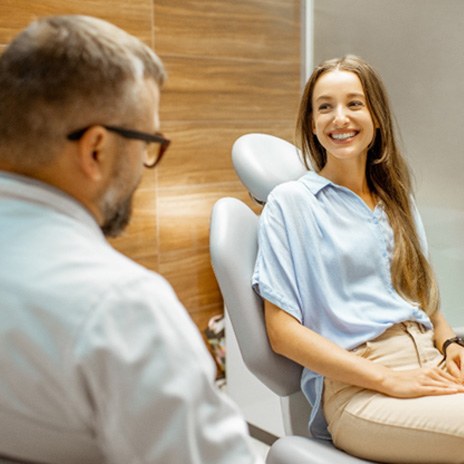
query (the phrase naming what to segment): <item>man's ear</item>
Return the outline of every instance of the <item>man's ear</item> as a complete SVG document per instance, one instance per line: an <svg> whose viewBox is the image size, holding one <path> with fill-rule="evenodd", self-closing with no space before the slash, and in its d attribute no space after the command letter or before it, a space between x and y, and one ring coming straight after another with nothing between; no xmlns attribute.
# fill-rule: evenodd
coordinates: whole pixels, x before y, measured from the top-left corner
<svg viewBox="0 0 464 464"><path fill-rule="evenodd" d="M106 169L108 144L108 132L101 126L96 125L88 129L78 141L78 162L81 169L87 177L95 181L101 180Z"/></svg>

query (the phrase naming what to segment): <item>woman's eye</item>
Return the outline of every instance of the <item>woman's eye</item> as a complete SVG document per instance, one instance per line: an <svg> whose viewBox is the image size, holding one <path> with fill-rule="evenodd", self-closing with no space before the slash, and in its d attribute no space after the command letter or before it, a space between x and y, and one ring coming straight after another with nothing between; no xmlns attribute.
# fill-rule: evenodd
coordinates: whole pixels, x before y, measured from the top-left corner
<svg viewBox="0 0 464 464"><path fill-rule="evenodd" d="M330 109L330 105L327 103L323 103L318 106L318 110L321 112L328 111Z"/></svg>
<svg viewBox="0 0 464 464"><path fill-rule="evenodd" d="M362 101L354 100L356 101L351 101L349 104L349 106L355 108L359 108L364 106L364 103Z"/></svg>

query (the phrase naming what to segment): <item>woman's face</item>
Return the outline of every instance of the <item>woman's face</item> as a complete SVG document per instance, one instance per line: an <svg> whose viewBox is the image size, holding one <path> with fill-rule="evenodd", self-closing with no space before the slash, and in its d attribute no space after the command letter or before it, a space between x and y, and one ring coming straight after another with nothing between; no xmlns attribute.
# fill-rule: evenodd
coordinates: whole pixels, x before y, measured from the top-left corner
<svg viewBox="0 0 464 464"><path fill-rule="evenodd" d="M367 104L366 99L362 85L357 75L348 71L334 70L322 74L316 82L312 97L313 117L312 124L313 132L327 153L327 163L332 158L345 160L363 157L367 157L368 148L374 138L375 126Z"/></svg>

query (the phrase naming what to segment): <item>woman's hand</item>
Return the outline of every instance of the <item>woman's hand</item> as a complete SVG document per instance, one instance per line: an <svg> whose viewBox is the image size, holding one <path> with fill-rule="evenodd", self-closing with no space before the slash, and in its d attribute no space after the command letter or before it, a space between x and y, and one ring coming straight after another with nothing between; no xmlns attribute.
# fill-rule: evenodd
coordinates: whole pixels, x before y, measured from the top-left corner
<svg viewBox="0 0 464 464"><path fill-rule="evenodd" d="M446 351L446 370L454 377L455 381L461 384L464 383L464 348L456 343L448 344ZM441 350L445 341L456 336L455 332L448 323L441 311L438 310L430 316L431 321L434 327L435 337L435 343L438 349Z"/></svg>
<svg viewBox="0 0 464 464"><path fill-rule="evenodd" d="M402 371L394 371L390 369L384 376L383 382L379 386L379 391L390 396L402 398L410 398L431 395L431 396L444 395L464 392L464 386L461 382L457 380L456 376L438 367L424 368Z"/></svg>
<svg viewBox="0 0 464 464"><path fill-rule="evenodd" d="M448 345L446 352L446 366L447 370L455 379L455 381L461 384L464 384L464 347L461 346L455 343L451 343L453 344Z"/></svg>

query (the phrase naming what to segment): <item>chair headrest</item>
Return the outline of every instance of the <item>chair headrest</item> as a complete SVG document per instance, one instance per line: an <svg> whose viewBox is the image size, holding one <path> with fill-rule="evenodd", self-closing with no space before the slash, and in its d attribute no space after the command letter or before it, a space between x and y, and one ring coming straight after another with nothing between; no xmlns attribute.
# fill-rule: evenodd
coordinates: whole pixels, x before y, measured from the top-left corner
<svg viewBox="0 0 464 464"><path fill-rule="evenodd" d="M303 163L300 151L292 144L280 138L268 134L256 133L249 133L238 138L232 146L232 161L238 176L253 198L259 202L265 203L268 195L274 187L284 182L297 179L306 173L307 169Z"/></svg>

